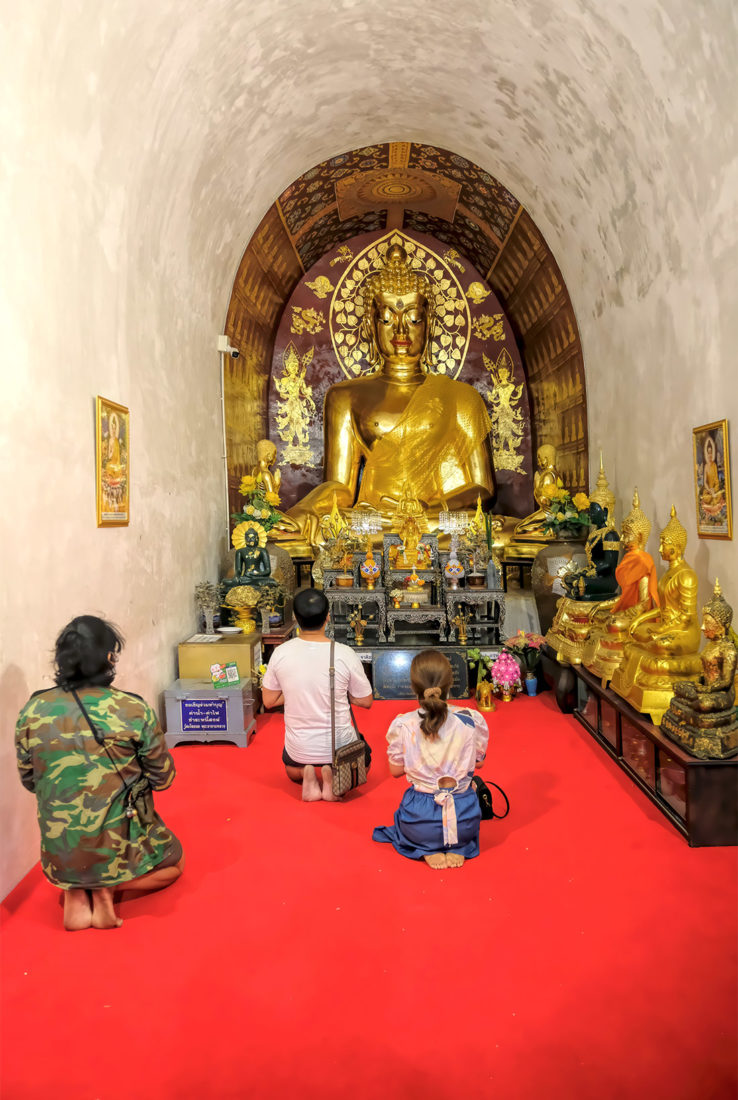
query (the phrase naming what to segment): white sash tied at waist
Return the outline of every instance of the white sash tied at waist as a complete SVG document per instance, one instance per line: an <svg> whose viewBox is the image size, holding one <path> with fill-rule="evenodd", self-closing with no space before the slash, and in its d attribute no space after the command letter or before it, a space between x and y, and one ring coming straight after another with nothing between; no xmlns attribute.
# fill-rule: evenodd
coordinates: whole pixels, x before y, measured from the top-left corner
<svg viewBox="0 0 738 1100"><path fill-rule="evenodd" d="M442 788L434 792L434 801L442 807L443 842L445 847L456 846L458 842L457 819L454 794L458 787L452 788Z"/></svg>

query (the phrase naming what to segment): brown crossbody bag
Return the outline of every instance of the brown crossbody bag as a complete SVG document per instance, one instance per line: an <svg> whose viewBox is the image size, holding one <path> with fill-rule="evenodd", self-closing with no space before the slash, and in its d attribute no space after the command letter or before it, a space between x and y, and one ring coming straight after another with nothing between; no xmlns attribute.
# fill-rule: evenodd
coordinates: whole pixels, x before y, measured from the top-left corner
<svg viewBox="0 0 738 1100"><path fill-rule="evenodd" d="M352 709L349 705L353 725L357 736L357 740L337 749L336 744L335 701L335 640L330 641L329 669L332 755L331 761L332 779L332 790L335 797L340 797L356 787L365 783L367 778L365 751L366 747L356 724Z"/></svg>

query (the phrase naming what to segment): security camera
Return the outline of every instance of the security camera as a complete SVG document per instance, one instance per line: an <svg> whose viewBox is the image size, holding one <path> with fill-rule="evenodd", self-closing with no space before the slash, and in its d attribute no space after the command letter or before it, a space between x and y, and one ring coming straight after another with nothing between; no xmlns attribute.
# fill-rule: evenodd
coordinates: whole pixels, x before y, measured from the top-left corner
<svg viewBox="0 0 738 1100"><path fill-rule="evenodd" d="M231 356L231 358L236 359L239 357L240 353L238 349L230 345L228 341L228 337L224 335L219 335L217 341L217 350L222 353L225 353Z"/></svg>

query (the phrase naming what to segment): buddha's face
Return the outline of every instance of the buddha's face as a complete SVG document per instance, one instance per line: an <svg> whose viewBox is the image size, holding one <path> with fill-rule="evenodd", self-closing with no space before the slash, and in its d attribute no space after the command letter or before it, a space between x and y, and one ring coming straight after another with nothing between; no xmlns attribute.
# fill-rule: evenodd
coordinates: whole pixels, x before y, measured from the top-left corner
<svg viewBox="0 0 738 1100"><path fill-rule="evenodd" d="M423 295L418 293L411 293L400 296L387 293L379 293L374 299L372 305L372 321L378 350L383 359L410 364L419 362L424 352L428 334L429 309L427 301Z"/></svg>
<svg viewBox="0 0 738 1100"><path fill-rule="evenodd" d="M703 616L702 631L707 639L713 640L722 636L725 632L721 624L706 611Z"/></svg>
<svg viewBox="0 0 738 1100"><path fill-rule="evenodd" d="M247 549L253 549L259 544L259 535L252 529L247 531L244 537L244 544Z"/></svg>
<svg viewBox="0 0 738 1100"><path fill-rule="evenodd" d="M621 537L623 542L626 547L631 547L638 544L638 536L630 524L624 523L622 528Z"/></svg>
<svg viewBox="0 0 738 1100"><path fill-rule="evenodd" d="M679 550L670 539L666 539L662 536L660 543L659 550L661 558L666 562L671 562L677 560L679 557Z"/></svg>

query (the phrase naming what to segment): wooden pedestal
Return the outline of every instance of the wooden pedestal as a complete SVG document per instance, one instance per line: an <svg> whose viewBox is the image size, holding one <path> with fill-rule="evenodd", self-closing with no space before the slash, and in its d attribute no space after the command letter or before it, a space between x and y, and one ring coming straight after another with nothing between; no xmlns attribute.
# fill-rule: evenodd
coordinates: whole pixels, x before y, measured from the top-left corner
<svg viewBox="0 0 738 1100"><path fill-rule="evenodd" d="M623 699L608 688L602 688L600 680L581 666L566 670L574 675L576 682L575 717L662 812L692 847L738 844L738 756L725 760L704 760L691 756L669 738L645 716L636 711Z"/></svg>

